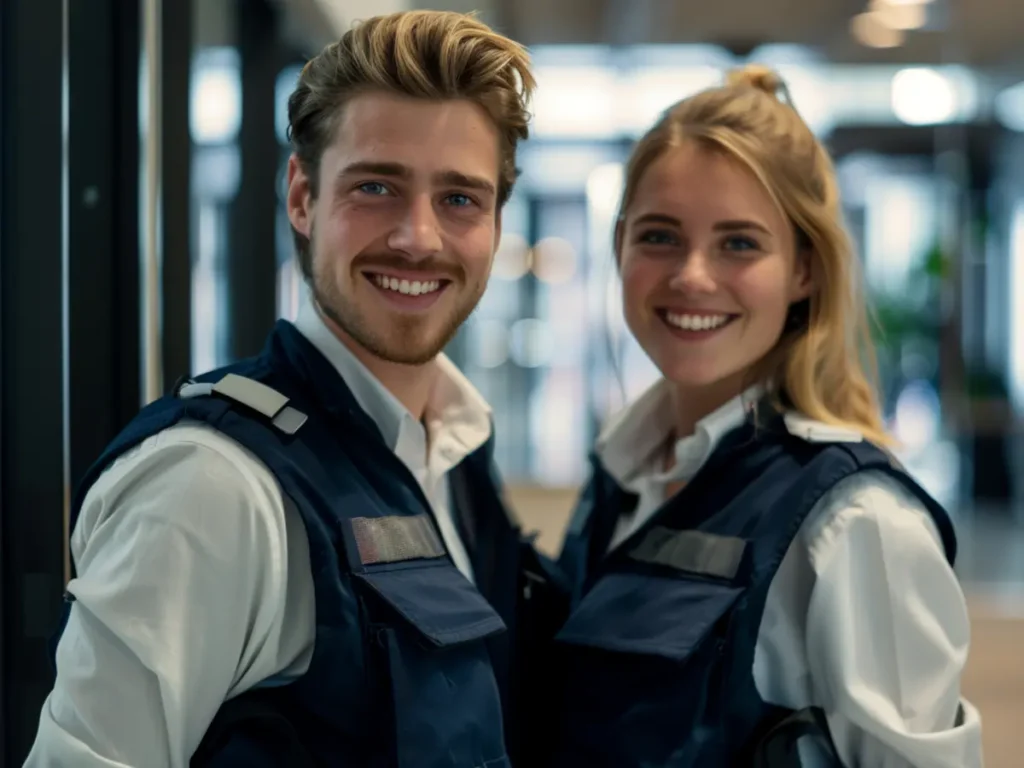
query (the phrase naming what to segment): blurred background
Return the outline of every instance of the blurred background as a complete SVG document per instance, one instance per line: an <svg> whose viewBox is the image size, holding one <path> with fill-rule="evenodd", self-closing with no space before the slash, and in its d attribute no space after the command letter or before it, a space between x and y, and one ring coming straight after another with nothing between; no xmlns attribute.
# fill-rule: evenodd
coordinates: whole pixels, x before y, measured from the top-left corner
<svg viewBox="0 0 1024 768"><path fill-rule="evenodd" d="M200 372L256 352L276 318L294 318L303 293L283 204L288 96L304 61L361 17L412 7L469 11L531 48L539 83L531 138L521 151L522 178L504 214L504 233L488 292L448 352L495 408L499 461L516 514L555 552L593 440L606 417L652 381L656 371L624 330L611 254L612 224L630 144L672 102L719 82L725 69L753 60L776 67L787 81L798 109L834 155L875 314L886 415L910 470L953 512L961 539L959 569L971 602L975 639L965 693L982 709L989 766L1013 766L1014 728L1024 720L1024 438L1024 46L1024 4L999 0L441 0L3 0L0 4L0 398L0 569L0 765L17 765L27 752L51 678L45 645L59 607L66 570L64 521L71 488L121 426L183 374Z"/></svg>

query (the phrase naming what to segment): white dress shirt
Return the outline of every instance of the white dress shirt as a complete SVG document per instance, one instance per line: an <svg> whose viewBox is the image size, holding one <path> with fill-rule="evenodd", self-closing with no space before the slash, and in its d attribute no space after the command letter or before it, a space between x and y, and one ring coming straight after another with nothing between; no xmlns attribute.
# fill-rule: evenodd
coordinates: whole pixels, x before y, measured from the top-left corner
<svg viewBox="0 0 1024 768"><path fill-rule="evenodd" d="M315 636L314 595L306 532L298 512L267 467L236 442L202 423L184 423L156 435L119 458L88 491L70 542L78 573L67 588L78 598L57 650L58 677L42 709L37 737L26 764L30 768L185 768L222 702L255 687L287 683L308 669ZM472 580L470 560L457 530L449 504L447 473L491 436L491 413L485 401L446 357L438 358L439 375L422 425L383 387L322 322L313 306L304 305L295 326L339 370L360 406L373 418L384 438L421 484L455 566Z"/></svg>
<svg viewBox="0 0 1024 768"><path fill-rule="evenodd" d="M968 652L970 627L964 595L946 557L937 531L924 505L895 479L879 471L864 471L841 481L818 502L803 524L771 583L756 645L753 675L759 695L767 702L795 710L816 705L824 710L840 757L848 768L979 768L983 765L979 712L960 696L960 680ZM694 433L675 442L673 468L663 470L671 426L668 384L659 382L611 422L596 446L605 467L621 486L640 496L635 512L620 518L610 546L614 549L648 520L666 500L666 487L692 479L724 436L741 425L758 392L752 389L699 422ZM835 439L835 428L792 414L815 434L811 439ZM800 745L806 765L818 762L811 743Z"/></svg>

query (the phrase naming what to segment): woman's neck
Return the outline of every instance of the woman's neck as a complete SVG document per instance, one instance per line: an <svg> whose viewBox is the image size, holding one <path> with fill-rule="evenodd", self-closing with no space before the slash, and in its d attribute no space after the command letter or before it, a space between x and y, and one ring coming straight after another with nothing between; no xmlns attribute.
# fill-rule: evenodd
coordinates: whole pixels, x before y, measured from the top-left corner
<svg viewBox="0 0 1024 768"><path fill-rule="evenodd" d="M676 386L672 388L672 405L674 432L673 442L694 434L698 423L744 391L742 381L735 382L720 382L708 387L684 387Z"/></svg>

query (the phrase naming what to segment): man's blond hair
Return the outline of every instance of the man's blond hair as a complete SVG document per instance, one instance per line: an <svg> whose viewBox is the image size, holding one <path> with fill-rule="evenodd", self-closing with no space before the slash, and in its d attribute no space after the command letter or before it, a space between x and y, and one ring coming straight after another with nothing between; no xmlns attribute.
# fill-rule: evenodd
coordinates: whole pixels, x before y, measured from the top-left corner
<svg viewBox="0 0 1024 768"><path fill-rule="evenodd" d="M490 29L471 15L433 11L410 11L375 17L359 23L305 65L288 103L289 137L294 151L310 181L311 193L315 198L319 192L319 165L324 150L332 142L345 101L358 93L377 90L432 100L465 99L480 105L495 123L500 139L500 161L497 202L499 207L508 200L517 177L516 154L518 143L528 137L528 103L536 82L531 74L528 54L522 46ZM311 272L309 239L295 231L296 248L303 273L309 280Z"/></svg>

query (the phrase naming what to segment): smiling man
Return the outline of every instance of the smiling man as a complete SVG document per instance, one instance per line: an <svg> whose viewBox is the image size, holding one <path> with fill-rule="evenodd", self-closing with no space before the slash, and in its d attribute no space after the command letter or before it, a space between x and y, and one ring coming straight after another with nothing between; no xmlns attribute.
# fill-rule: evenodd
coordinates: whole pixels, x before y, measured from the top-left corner
<svg viewBox="0 0 1024 768"><path fill-rule="evenodd" d="M314 176L301 150L290 160L288 205L301 265L320 311L338 337L415 413L421 409L427 392L409 366L430 365L479 302L485 289L500 232L500 208L514 180L514 169L501 160L502 139L491 117L478 103L466 99L437 101L388 92L368 92L351 99L338 121L337 141L325 148Z"/></svg>
<svg viewBox="0 0 1024 768"><path fill-rule="evenodd" d="M514 185L516 144L527 137L527 103L533 84L525 51L469 16L425 11L378 17L360 24L306 65L288 105L291 141L287 204L300 266L312 296L295 323L279 322L261 356L188 381L143 411L90 470L72 506L74 578L68 585L65 623L56 648L57 684L45 703L29 766L163 766L508 768L516 722L508 716L521 677L513 628L523 609L523 558L534 557L503 509L492 465L491 413L481 398L441 351L483 296L500 234L501 210Z"/></svg>

